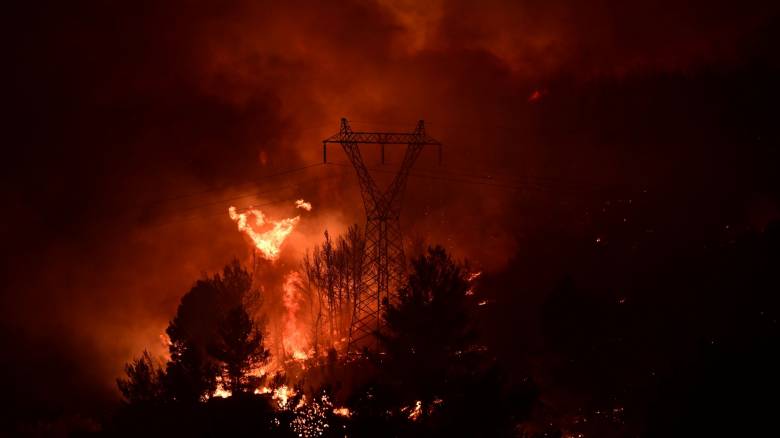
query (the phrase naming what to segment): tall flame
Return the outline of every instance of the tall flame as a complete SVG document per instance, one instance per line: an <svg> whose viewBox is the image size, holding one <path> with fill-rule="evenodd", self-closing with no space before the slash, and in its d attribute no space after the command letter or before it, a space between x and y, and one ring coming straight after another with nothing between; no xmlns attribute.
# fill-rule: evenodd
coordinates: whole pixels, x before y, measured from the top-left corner
<svg viewBox="0 0 780 438"><path fill-rule="evenodd" d="M230 206L228 212L231 219L237 223L238 230L244 233L251 238L255 246L262 256L269 260L276 260L279 256L281 247L284 242L291 233L300 220L300 216L297 216L276 221L268 219L261 210L253 208L249 208L239 213L236 207ZM300 208L310 212L312 207L310 203L301 199L296 202L296 208ZM263 231L260 230L270 225L270 229Z"/></svg>
<svg viewBox="0 0 780 438"><path fill-rule="evenodd" d="M283 286L283 302L286 312L284 323L284 338L283 343L285 351L291 354L294 359L301 360L308 358L307 349L309 341L306 333L306 329L298 318L298 313L301 303L300 291L298 286L302 280L298 271L291 271L285 278Z"/></svg>

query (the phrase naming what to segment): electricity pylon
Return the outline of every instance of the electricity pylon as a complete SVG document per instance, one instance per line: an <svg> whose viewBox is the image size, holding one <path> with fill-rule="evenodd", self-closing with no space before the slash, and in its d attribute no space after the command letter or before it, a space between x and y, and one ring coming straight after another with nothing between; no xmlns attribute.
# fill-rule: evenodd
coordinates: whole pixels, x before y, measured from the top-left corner
<svg viewBox="0 0 780 438"><path fill-rule="evenodd" d="M439 160L441 160L441 143L426 134L423 120L419 121L415 130L410 133L352 131L347 120L342 118L339 132L323 141L323 161L327 163L327 143L339 143L349 158L357 174L366 213L366 224L365 229L366 247L363 265L363 281L360 289L355 296L347 352L352 354L367 337L381 326L381 300L394 301L399 287L404 279L406 268L400 222L401 203L409 172L424 146L438 145ZM401 166L390 185L382 192L370 175L359 150L359 144L379 144L381 148L381 160L384 165L384 145L408 145Z"/></svg>

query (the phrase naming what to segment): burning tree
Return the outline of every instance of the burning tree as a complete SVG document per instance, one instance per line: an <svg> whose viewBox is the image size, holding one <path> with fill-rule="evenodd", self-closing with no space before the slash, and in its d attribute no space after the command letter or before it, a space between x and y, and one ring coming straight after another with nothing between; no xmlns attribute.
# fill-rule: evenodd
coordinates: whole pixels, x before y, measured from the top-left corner
<svg viewBox="0 0 780 438"><path fill-rule="evenodd" d="M313 341L315 349L319 350L320 345L332 347L347 337L355 299L360 292L364 273L365 239L358 225L353 225L348 229L346 234L338 237L335 242L325 230L323 245L316 245L311 252L305 254L302 265L305 280L304 284L311 302L313 325Z"/></svg>
<svg viewBox="0 0 780 438"><path fill-rule="evenodd" d="M264 302L263 308L253 310L261 310L269 323L270 331L268 339L274 358L269 367L275 369L283 369L289 373L303 368L303 361L310 357L311 340L308 322L299 315L307 300L312 301L303 293L308 289L302 286L301 272L293 270L285 273L278 261L281 256L283 245L300 221L300 216L296 216L279 219L271 219L261 210L251 207L239 210L231 206L228 211L229 217L237 223L238 230L245 234L251 241L253 249L253 272L255 279L262 279L264 284L263 289L271 299ZM299 198L295 203L295 208L307 212L312 210L312 204Z"/></svg>
<svg viewBox="0 0 780 438"><path fill-rule="evenodd" d="M385 303L385 331L377 333L381 354L370 355L370 361L347 361L335 367L339 359L333 347L328 349L328 365L310 367L293 354L291 363L301 365L302 377L293 387L288 386L291 373L279 374L262 389L271 354L264 346L264 336L250 309L259 299L259 292L252 283L256 278L235 260L220 273L198 281L184 297L168 329L171 357L164 372L147 353L126 367L127 378L117 381L128 402L113 423L117 430L145 430L147 424L174 434L243 435L258 433L273 436L329 436L333 434L400 436L497 436L507 432L528 409L533 393L514 393L515 399L508 399L501 377L478 344L468 316L474 303L472 278L465 266L454 262L440 246L413 261L411 274L399 292L399 302ZM284 310L285 334L301 334L306 326L295 318L307 289L317 333L322 332L324 341L334 343L348 330L354 300L362 285L364 241L356 225L335 241L326 232L324 243L306 256L300 272L292 271L284 275ZM342 373L360 374L342 395ZM293 352L310 339L305 336L287 339ZM320 379L321 390L304 392L303 382L310 384Z"/></svg>

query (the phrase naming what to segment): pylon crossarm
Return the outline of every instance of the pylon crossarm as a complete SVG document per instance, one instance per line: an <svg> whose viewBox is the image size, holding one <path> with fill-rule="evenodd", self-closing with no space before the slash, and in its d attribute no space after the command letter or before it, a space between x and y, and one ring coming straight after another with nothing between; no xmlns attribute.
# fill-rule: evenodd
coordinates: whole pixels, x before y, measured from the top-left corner
<svg viewBox="0 0 780 438"><path fill-rule="evenodd" d="M342 118L338 133L323 140L323 161L327 163L327 143L340 143L356 171L359 181L366 214L365 240L366 244L362 269L363 277L354 297L352 320L349 331L348 354L354 353L358 342L370 336L381 324L381 301L387 299L392 303L397 301L397 289L404 280L406 269L400 221L401 200L410 171L425 145L438 145L441 159L441 143L426 135L424 121L419 121L413 132L374 132L352 131L347 120ZM379 189L365 165L359 149L360 143L381 145L383 161L385 145L406 145L406 151L398 173L385 191Z"/></svg>
<svg viewBox="0 0 780 438"><path fill-rule="evenodd" d="M341 143L348 142L368 144L397 144L406 145L410 144L431 145L442 145L439 141L429 136L425 133L424 122L419 120L414 132L375 132L353 131L346 119L342 119L339 133L333 135L324 140L323 143Z"/></svg>
<svg viewBox="0 0 780 438"><path fill-rule="evenodd" d="M323 141L326 143L340 143L347 141L365 144L383 144L387 145L396 144L403 145L413 143L418 143L424 145L440 145L440 142L428 136L409 133L397 133L385 132L381 133L369 132L352 132L347 136L340 134L336 134Z"/></svg>

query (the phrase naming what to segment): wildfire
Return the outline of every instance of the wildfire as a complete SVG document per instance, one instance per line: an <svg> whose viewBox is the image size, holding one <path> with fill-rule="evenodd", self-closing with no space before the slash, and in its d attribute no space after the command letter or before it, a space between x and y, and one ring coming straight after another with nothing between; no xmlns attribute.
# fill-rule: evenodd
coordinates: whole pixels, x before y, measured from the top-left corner
<svg viewBox="0 0 780 438"><path fill-rule="evenodd" d="M295 202L296 208L300 208L305 210L308 211L312 211L312 204L302 199L300 199Z"/></svg>
<svg viewBox="0 0 780 438"><path fill-rule="evenodd" d="M280 408L286 408L289 400L289 399L295 395L295 391L291 388L285 385L277 387L273 392L272 399L276 400Z"/></svg>
<svg viewBox="0 0 780 438"><path fill-rule="evenodd" d="M474 284L476 280L480 277L482 273L483 272L479 271L468 274L467 280L471 285L467 291L466 290L465 295L469 296L474 295Z"/></svg>
<svg viewBox="0 0 780 438"><path fill-rule="evenodd" d="M162 348L162 353L161 355L165 363L170 360L170 348L172 345L170 338L164 331L159 336L160 344Z"/></svg>
<svg viewBox="0 0 780 438"><path fill-rule="evenodd" d="M351 416L351 412L348 408L344 407L340 407L342 408L334 408L333 410L333 414L336 415L345 417L349 417Z"/></svg>
<svg viewBox="0 0 780 438"><path fill-rule="evenodd" d="M298 286L302 280L299 273L295 270L286 275L283 287L283 304L286 310L283 343L285 351L290 352L294 360L303 360L308 359L307 347L309 343L306 334L306 328L302 326L297 314L301 306Z"/></svg>
<svg viewBox="0 0 780 438"><path fill-rule="evenodd" d="M253 208L248 208L240 213L236 207L232 206L228 209L229 217L237 223L238 230L244 233L251 238L255 246L264 257L270 260L276 260L279 256L281 246L299 222L300 216L278 220L278 221L268 219L261 210ZM296 207L307 211L311 211L312 205L301 198L295 202ZM266 231L260 231L265 227Z"/></svg>
<svg viewBox="0 0 780 438"><path fill-rule="evenodd" d="M419 400L415 402L415 404L414 408L410 410L410 413L408 414L408 418L413 421L416 421L420 416L422 412L422 404L420 400Z"/></svg>
<svg viewBox="0 0 780 438"><path fill-rule="evenodd" d="M227 390L220 384L217 387L217 388L213 394L213 397L227 398L231 396L232 395L231 391Z"/></svg>

